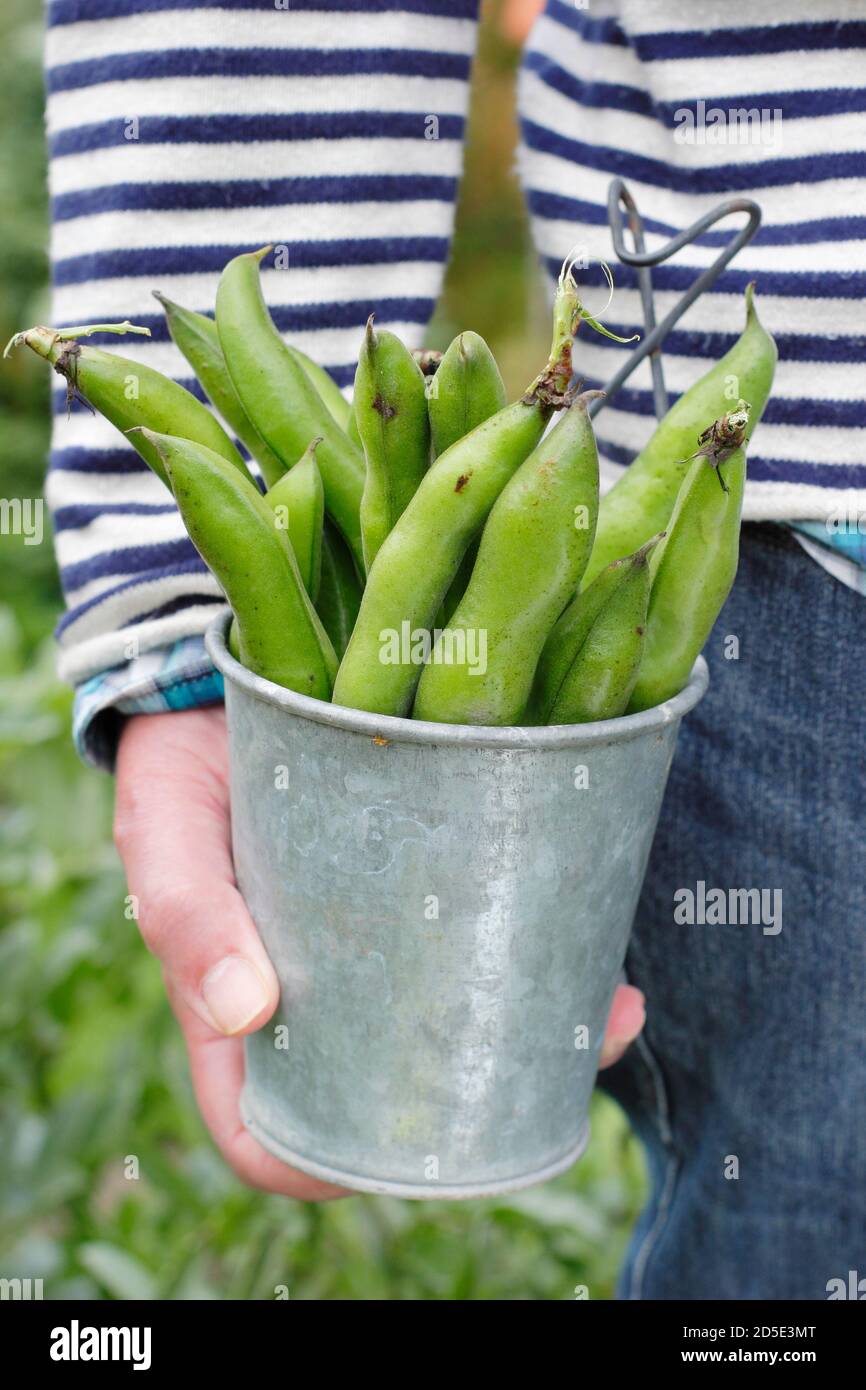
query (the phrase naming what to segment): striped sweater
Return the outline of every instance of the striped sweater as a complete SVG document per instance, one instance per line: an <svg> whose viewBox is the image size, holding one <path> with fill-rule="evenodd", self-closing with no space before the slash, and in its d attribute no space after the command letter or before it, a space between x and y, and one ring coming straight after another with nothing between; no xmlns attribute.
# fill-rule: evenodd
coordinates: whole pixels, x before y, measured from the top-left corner
<svg viewBox="0 0 866 1390"><path fill-rule="evenodd" d="M278 326L350 388L361 330L369 312L419 346L441 284L452 226L477 15L473 0L50 0L46 54L52 210L53 320L57 324L128 318L151 327L152 340L111 340L111 347L194 386L150 295L153 287L194 308L210 311L220 268L230 255L271 241L288 247L289 271L266 270L263 285ZM626 177L644 214L651 247L728 195L745 192L764 207L763 228L713 290L690 309L665 345L667 384L674 397L731 345L741 328L743 287L756 278L762 317L780 344L775 393L752 444L745 516L811 525L813 550L820 555L827 517L842 508L866 518L866 339L861 306L866 280L866 3L831 0L819 15L812 0L779 0L769 16L744 0L592 0L591 7L551 0L530 36L518 90L523 131L519 162L540 255L552 271L575 243L611 260L605 203L611 176ZM67 610L59 628L62 675L88 688L110 667L112 690L129 691L172 645L203 631L220 594L195 553L165 490L107 423L77 408L68 422L60 388L48 486ZM644 365L597 421L607 484L638 450L652 428L650 377ZM653 272L660 314L714 255L730 229L723 227ZM576 366L591 385L608 378L624 349L589 334L579 344ZM611 327L628 335L642 323L634 273L620 267ZM741 108L767 111L767 119L745 144L731 114Z"/></svg>
<svg viewBox="0 0 866 1390"><path fill-rule="evenodd" d="M752 0L593 0L590 10L553 0L533 30L521 77L520 104L523 117L522 171L537 243L552 271L574 242L610 259L606 198L611 177L624 177L642 210L650 251L726 197L742 194L761 204L764 224L711 291L696 302L664 343L667 384L676 396L732 344L742 325L742 292L755 279L762 320L778 341L780 359L772 398L752 441L744 515L750 519L822 519L836 507L848 505L866 517L866 331L862 306L866 285L866 8L862 0L782 0L771 7L756 7ZM626 465L645 442L653 413L649 368L644 364L598 420L599 444L606 459ZM741 216L718 227L653 271L658 317L663 315L743 220ZM625 350L593 334L580 344L578 363L590 384L601 384ZM630 334L642 322L635 271L618 268L613 327ZM732 112L767 113L760 121L733 120Z"/></svg>

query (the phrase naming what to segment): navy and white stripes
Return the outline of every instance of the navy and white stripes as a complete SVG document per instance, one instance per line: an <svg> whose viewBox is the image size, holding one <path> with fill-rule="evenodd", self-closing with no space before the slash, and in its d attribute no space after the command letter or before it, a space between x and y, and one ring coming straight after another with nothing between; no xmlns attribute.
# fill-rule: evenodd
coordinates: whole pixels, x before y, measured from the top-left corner
<svg viewBox="0 0 866 1390"><path fill-rule="evenodd" d="M730 195L743 194L761 203L765 219L757 236L715 286L691 308L664 345L668 387L675 397L733 343L742 323L741 297L748 280L756 279L759 313L779 343L780 359L773 395L751 445L745 515L753 519L821 519L844 498L866 515L866 162L866 4L846 0L817 8L811 0L785 0L769 9L747 0L690 0L688 6L664 0L594 0L589 9L553 0L533 30L521 77L522 144L521 168L537 241L552 271L575 243L606 260L613 259L605 205L610 178L626 179L644 216L651 250ZM610 483L647 438L653 409L648 365L598 418L599 441ZM659 318L714 256L741 219L730 220L653 272ZM588 333L575 348L576 367L594 387L609 377L626 349ZM627 336L642 323L635 273L618 267L610 326ZM740 144L732 112L766 111L762 129ZM721 143L709 143L705 118L712 109L723 112ZM680 138L687 123L699 133L692 144Z"/></svg>
<svg viewBox="0 0 866 1390"><path fill-rule="evenodd" d="M278 326L349 388L364 324L371 311L413 345L420 345L441 284L452 229L476 28L477 0L326 0L291 0L285 9L273 0L57 0L49 5L46 62L52 207L53 322L60 324L125 319L150 327L153 339L106 339L113 350L168 373L197 390L150 293L155 287L192 308L212 312L218 273L230 256L269 242L288 248L289 270L265 269L262 285ZM192 548L163 487L107 424L76 406L67 422L64 392L56 390L54 446L47 490L57 529L57 548L68 611L59 628L62 675L76 682L141 652L203 630L220 593Z"/></svg>

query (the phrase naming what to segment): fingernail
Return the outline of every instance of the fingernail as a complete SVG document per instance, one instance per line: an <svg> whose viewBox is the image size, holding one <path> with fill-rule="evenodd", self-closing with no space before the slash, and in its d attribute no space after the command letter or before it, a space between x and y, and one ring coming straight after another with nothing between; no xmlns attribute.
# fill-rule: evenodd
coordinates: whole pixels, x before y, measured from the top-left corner
<svg viewBox="0 0 866 1390"><path fill-rule="evenodd" d="M599 1064L601 1068L611 1066L620 1060L634 1039L628 1038L611 1037L606 1039L603 1045Z"/></svg>
<svg viewBox="0 0 866 1390"><path fill-rule="evenodd" d="M246 959L238 955L226 957L210 970L202 981L201 992L208 1011L219 1030L228 1035L236 1034L249 1024L270 1002L269 992L261 973Z"/></svg>

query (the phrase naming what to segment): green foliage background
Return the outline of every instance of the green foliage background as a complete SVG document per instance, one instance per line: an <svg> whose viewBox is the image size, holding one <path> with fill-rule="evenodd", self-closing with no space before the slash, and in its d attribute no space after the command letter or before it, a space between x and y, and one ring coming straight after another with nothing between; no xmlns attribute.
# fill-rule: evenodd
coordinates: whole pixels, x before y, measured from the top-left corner
<svg viewBox="0 0 866 1390"><path fill-rule="evenodd" d="M445 1204L358 1198L317 1208L249 1192L229 1173L211 1144L194 1108L183 1049L164 996L159 973L124 914L125 883L110 840L111 782L78 764L69 740L70 695L55 679L51 631L61 604L49 538L39 547L0 536L0 870L0 1276L44 1278L46 1298L268 1299L281 1284L299 1299L403 1300L568 1299L584 1284L593 1298L610 1298L618 1264L644 1190L643 1160L618 1111L599 1097L590 1151L571 1173L546 1187L497 1201ZM511 93L515 54L494 32L497 5L491 5L479 62L472 130L454 259L430 339L443 347L455 330L471 325L490 338L516 390L544 347L545 315L519 195L509 173L514 132ZM31 0L4 0L0 25L0 340L46 316L46 207L40 59L42 20ZM39 496L48 441L48 377L40 363L19 352L0 371L0 496ZM124 1176L129 1154L138 1159L139 1179Z"/></svg>

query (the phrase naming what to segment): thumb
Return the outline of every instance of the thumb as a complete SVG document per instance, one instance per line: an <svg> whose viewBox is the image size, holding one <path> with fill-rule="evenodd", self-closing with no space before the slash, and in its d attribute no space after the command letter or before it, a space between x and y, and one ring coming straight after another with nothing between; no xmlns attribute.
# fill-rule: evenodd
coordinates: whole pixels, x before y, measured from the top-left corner
<svg viewBox="0 0 866 1390"><path fill-rule="evenodd" d="M621 1058L640 1033L644 1025L646 1016L644 994L637 988L629 984L619 984L615 991L607 1022L606 1032L600 1059L600 1069L613 1065Z"/></svg>
<svg viewBox="0 0 866 1390"><path fill-rule="evenodd" d="M124 863L141 933L149 949L160 961L173 991L212 1029L227 1036L255 1031L273 1014L280 993L277 978L235 883L230 849L229 812L224 715L218 709L135 717L126 726L118 750L115 840Z"/></svg>

